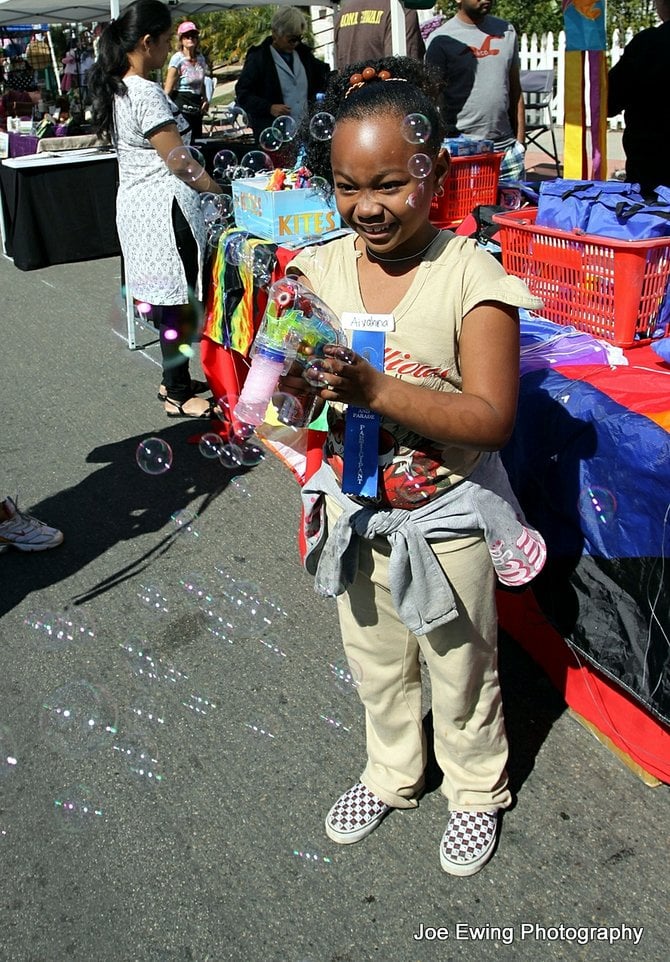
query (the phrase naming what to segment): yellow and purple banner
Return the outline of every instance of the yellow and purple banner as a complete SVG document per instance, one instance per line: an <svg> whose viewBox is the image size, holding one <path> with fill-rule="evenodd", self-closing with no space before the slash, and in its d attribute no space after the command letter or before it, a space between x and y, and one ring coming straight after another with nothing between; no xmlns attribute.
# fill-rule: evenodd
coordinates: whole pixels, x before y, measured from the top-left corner
<svg viewBox="0 0 670 962"><path fill-rule="evenodd" d="M564 176L575 179L588 177L588 165L586 145L586 124L588 115L591 131L591 178L597 180L607 178L607 128L606 107L607 69L605 52L607 48L606 27L606 0L562 0L566 39L565 82ZM584 99L585 67L588 67L590 93L588 109Z"/></svg>

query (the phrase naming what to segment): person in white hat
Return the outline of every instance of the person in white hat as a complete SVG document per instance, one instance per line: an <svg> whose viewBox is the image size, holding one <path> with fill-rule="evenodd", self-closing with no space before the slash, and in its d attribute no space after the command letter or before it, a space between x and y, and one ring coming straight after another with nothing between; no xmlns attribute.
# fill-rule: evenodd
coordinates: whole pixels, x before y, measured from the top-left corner
<svg viewBox="0 0 670 962"><path fill-rule="evenodd" d="M179 49L169 60L164 90L177 105L190 126L192 141L202 136L202 119L208 108L205 79L209 74L209 67L204 56L199 50L199 29L193 21L186 21L179 24L177 30Z"/></svg>

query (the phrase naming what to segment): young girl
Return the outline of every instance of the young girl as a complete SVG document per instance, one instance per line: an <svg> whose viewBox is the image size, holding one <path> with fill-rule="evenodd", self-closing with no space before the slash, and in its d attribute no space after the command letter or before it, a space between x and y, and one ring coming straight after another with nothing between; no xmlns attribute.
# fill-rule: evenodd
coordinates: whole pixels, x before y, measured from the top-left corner
<svg viewBox="0 0 670 962"><path fill-rule="evenodd" d="M117 227L124 257L128 295L151 306L150 316L159 330L163 364L163 379L158 395L169 417L209 417L213 405L195 394L208 386L190 379L188 360L190 343L197 327L194 307L189 302L189 291L202 300L202 275L206 245L206 229L200 206L199 192L221 193L221 187L203 171L195 180L187 178L184 142L180 134L188 126L162 89L149 77L165 63L172 35L172 24L168 8L159 0L137 0L102 31L98 59L88 75L97 134L111 136L118 155L119 185L117 196Z"/></svg>
<svg viewBox="0 0 670 962"><path fill-rule="evenodd" d="M209 68L206 59L199 50L199 32L196 24L191 21L186 21L179 24L177 31L179 50L170 58L164 87L165 91L177 105L189 124L192 140L202 137L203 114L207 111L208 103L204 80L209 74Z"/></svg>
<svg viewBox="0 0 670 962"><path fill-rule="evenodd" d="M423 789L426 748L421 716L421 654L431 675L435 753L444 775L442 789L451 810L439 850L443 870L458 876L473 875L491 858L496 842L499 812L512 802L506 772L507 746L497 668L496 571L509 581L530 579L543 565L543 539L516 518L505 539L485 539L485 529L497 526L496 514L521 514L496 453L513 430L519 373L518 305L537 310L542 304L474 242L437 229L428 219L432 195L441 193L449 169L433 78L420 63L402 57L354 65L331 81L323 108L336 118L331 144L310 140L305 161L313 174L330 179L338 209L354 234L299 253L288 267L341 317L362 329L384 327L383 371L354 351L330 348L318 395L331 403L323 466L303 489L308 547L319 545L317 584L322 593L336 594L344 647L366 711L367 763L359 781L339 798L326 817L326 832L341 845L359 841L373 831L393 808L415 808ZM347 420L355 409L380 417L377 495L354 494L346 460L359 457L358 436L347 435ZM297 393L306 387L293 368L281 388ZM328 535L322 530L325 493Z"/></svg>

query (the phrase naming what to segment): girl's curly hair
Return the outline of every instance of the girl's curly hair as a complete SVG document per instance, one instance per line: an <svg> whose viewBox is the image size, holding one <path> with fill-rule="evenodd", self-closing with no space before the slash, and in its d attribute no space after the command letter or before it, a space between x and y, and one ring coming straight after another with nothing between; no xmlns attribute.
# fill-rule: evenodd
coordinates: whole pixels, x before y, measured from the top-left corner
<svg viewBox="0 0 670 962"><path fill-rule="evenodd" d="M375 60L358 62L348 66L342 72L331 72L324 100L310 106L310 115L302 124L301 139L304 145L304 162L314 176L322 177L332 188L332 176L330 160L330 141L319 141L309 135L309 122L316 112L328 112L335 118L336 123L348 119L363 119L377 117L381 114L393 114L402 118L415 112L427 116L431 131L428 142L420 146L423 152L435 157L447 132L438 108L441 80L432 68L414 59L405 57L385 57ZM377 70L386 70L392 75L390 80L371 79L361 86L351 90L350 76L369 66Z"/></svg>

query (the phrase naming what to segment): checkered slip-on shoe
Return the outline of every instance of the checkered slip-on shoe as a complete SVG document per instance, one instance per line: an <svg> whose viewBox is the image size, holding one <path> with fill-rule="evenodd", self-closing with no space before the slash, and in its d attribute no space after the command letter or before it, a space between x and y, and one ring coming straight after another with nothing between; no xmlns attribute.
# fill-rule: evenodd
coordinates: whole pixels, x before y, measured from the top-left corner
<svg viewBox="0 0 670 962"><path fill-rule="evenodd" d="M339 844L349 844L357 842L371 833L392 809L361 783L357 783L340 797L330 810L325 821L326 832L329 838Z"/></svg>
<svg viewBox="0 0 670 962"><path fill-rule="evenodd" d="M489 860L494 852L497 838L498 820L497 811L486 812L451 811L448 824L440 844L440 860L443 871L456 876L468 876L476 874Z"/></svg>

